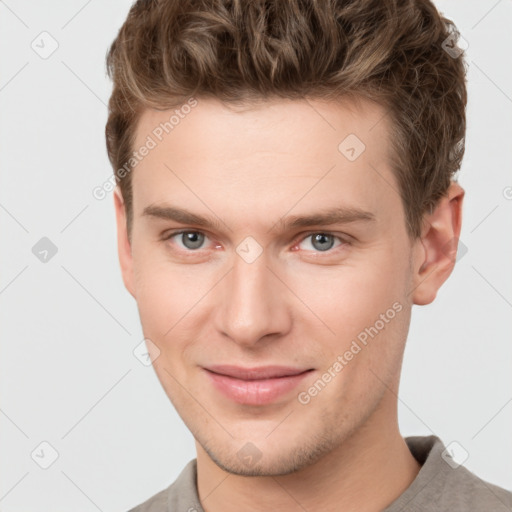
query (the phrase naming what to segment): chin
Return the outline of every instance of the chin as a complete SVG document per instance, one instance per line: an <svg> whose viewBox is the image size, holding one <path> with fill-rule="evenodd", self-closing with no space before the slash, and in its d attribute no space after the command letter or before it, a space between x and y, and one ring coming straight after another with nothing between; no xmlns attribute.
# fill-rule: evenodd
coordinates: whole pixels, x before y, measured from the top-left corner
<svg viewBox="0 0 512 512"><path fill-rule="evenodd" d="M217 466L228 473L241 476L281 476L294 473L314 464L325 455L331 452L335 444L335 440L323 438L309 438L306 443L297 440L289 446L284 446L280 443L281 449L272 448L260 449L252 443L248 442L240 448L227 447L219 449L218 443L215 448L201 443L203 449Z"/></svg>

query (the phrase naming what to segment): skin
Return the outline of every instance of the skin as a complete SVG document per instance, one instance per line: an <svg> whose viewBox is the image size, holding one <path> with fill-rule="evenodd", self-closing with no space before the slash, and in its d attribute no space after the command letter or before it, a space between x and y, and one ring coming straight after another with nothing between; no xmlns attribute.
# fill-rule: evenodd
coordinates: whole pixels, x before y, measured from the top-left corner
<svg viewBox="0 0 512 512"><path fill-rule="evenodd" d="M216 100L198 98L198 105L133 169L133 223L130 241L122 198L118 189L114 195L118 232L119 257L125 286L137 301L144 336L153 342L154 367L162 386L196 440L199 497L206 512L241 510L310 510L379 511L392 502L412 483L420 468L400 434L397 417L397 398L401 365L413 305L430 304L454 267L454 256L446 248L460 233L463 189L454 181L433 212L426 216L421 237L413 241L408 237L398 186L388 162L389 126L381 106L368 102L275 100L244 110L230 109ZM256 406L236 403L217 392L201 367L210 364L232 364L249 367L275 364L314 369L297 388L269 404ZM297 394L310 388L351 345L352 341L398 301L402 308L307 405L298 402ZM310 215L330 207L349 207L373 213L374 219L280 230L277 221L292 215ZM174 206L217 219L221 225L209 228L143 214L149 205ZM135 146L139 147L159 124L169 119L169 112L146 110L139 121ZM356 134L367 148L351 162L337 148L348 134ZM250 264L235 251L248 235L262 247L262 254ZM180 234L164 241L162 237L182 228L200 233L196 250ZM237 454L244 447L259 459L250 465ZM314 243L314 234L328 234L323 246Z"/></svg>

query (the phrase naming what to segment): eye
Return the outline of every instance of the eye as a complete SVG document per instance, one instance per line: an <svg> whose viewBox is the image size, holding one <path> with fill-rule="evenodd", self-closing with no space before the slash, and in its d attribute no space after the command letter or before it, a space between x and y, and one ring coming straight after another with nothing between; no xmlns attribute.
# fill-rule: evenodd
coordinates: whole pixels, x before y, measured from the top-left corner
<svg viewBox="0 0 512 512"><path fill-rule="evenodd" d="M192 251L200 249L204 242L207 237L203 233L196 231L181 231L179 232L171 233L164 237L164 240L170 240L175 238L179 242L178 245L181 243L181 248Z"/></svg>
<svg viewBox="0 0 512 512"><path fill-rule="evenodd" d="M311 240L310 246L313 247L314 251L322 252L326 252L332 249L335 245L336 240L340 241L336 247L345 243L347 243L339 237L330 233L318 232L309 234L304 238L302 240L299 246L308 240ZM306 247L305 251L306 250L312 250Z"/></svg>
<svg viewBox="0 0 512 512"><path fill-rule="evenodd" d="M348 244L349 242L340 237L328 232L313 232L302 238L296 246L303 250L321 253L325 253L331 251L331 249ZM167 241L176 240L175 242L182 251L189 252L197 252L204 247L205 242L208 238L205 234L199 231L189 230L184 230L176 232L172 232L162 237L162 240Z"/></svg>

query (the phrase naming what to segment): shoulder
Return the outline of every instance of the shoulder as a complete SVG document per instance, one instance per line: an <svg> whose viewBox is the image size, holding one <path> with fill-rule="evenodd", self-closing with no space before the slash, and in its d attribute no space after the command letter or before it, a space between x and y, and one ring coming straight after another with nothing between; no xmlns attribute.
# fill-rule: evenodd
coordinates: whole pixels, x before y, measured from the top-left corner
<svg viewBox="0 0 512 512"><path fill-rule="evenodd" d="M173 512L177 511L198 512L204 512L199 503L196 483L197 475L197 460L193 459L186 465L177 478L171 485L130 510L127 512Z"/></svg>
<svg viewBox="0 0 512 512"><path fill-rule="evenodd" d="M168 495L172 484L168 488L163 490L159 492L142 503L131 509L127 512L168 512L167 502L168 504Z"/></svg>
<svg viewBox="0 0 512 512"><path fill-rule="evenodd" d="M451 468L447 476L444 487L439 499L439 506L443 509L450 510L454 512L463 511L482 511L486 510L496 512L508 512L512 511L512 492L482 479L463 466L460 466L455 469Z"/></svg>
<svg viewBox="0 0 512 512"><path fill-rule="evenodd" d="M411 485L394 505L407 502L411 510L423 511L478 512L486 511L499 512L512 512L512 492L484 480L453 459L451 445L445 446L439 437L433 436L417 436L405 438L411 452L422 466L418 475ZM395 510L391 507L390 512Z"/></svg>

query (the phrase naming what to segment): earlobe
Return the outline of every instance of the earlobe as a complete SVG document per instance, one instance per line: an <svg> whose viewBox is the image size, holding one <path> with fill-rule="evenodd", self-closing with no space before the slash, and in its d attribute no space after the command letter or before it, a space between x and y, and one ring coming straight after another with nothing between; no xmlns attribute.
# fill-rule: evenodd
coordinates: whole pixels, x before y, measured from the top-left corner
<svg viewBox="0 0 512 512"><path fill-rule="evenodd" d="M433 211L425 216L421 237L417 240L414 258L414 286L412 292L413 304L424 305L431 303L435 298L439 289L452 272L455 264L462 219L462 204L465 191L456 182L452 182L446 194L439 201Z"/></svg>
<svg viewBox="0 0 512 512"><path fill-rule="evenodd" d="M126 214L124 201L119 187L116 187L114 191L114 203L116 215L117 233L118 256L123 280L125 286L131 295L135 298L134 282L133 275L133 261L130 241L128 235L126 219Z"/></svg>

